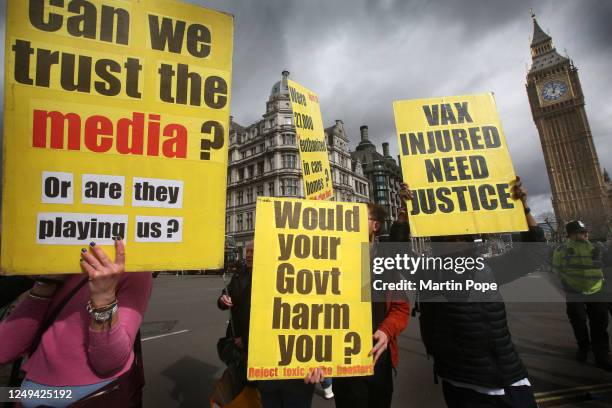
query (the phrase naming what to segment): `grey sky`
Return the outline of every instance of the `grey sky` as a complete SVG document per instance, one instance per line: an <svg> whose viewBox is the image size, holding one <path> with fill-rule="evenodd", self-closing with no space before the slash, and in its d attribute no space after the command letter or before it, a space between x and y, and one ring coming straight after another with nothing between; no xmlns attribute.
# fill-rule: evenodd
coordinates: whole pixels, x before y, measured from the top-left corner
<svg viewBox="0 0 612 408"><path fill-rule="evenodd" d="M317 92L320 96L324 125L329 126L336 119L343 119L354 147L359 139L359 125L369 124L370 136L380 148L382 142L389 141L395 155L397 151L392 100L494 91L516 171L526 180L536 214L550 207L550 189L538 136L531 115L525 89L526 64L531 62L529 45L533 25L528 11L533 8L540 24L553 38L559 52L565 54L565 48L578 67L587 103L587 111L601 164L612 170L612 105L606 102L612 89L609 79L612 66L612 2L607 0L494 1L490 0L414 0L410 1L390 0L278 0L238 1L191 1L235 14L235 43L232 112L238 122L246 126L261 117L271 87L284 68L290 70L292 78Z"/></svg>
<svg viewBox="0 0 612 408"><path fill-rule="evenodd" d="M291 78L319 93L325 127L342 118L349 133L352 148L359 140L359 125L369 124L371 138L379 147L382 142L390 142L393 155L397 152L392 106L393 100L488 92L494 92L517 173L524 178L531 193L535 214L549 208L550 189L537 132L532 119L525 90L526 64L530 63L529 41L533 26L528 11L533 8L540 24L553 38L558 51L564 55L565 49L578 67L587 103L587 111L601 164L612 171L612 113L610 75L612 66L612 0L550 0L546 1L460 0L192 0L190 2L232 13L235 17L235 27L232 111L237 122L247 126L261 117L271 88L283 69L291 70ZM2 33L4 33L4 0L0 0L2 8Z"/></svg>

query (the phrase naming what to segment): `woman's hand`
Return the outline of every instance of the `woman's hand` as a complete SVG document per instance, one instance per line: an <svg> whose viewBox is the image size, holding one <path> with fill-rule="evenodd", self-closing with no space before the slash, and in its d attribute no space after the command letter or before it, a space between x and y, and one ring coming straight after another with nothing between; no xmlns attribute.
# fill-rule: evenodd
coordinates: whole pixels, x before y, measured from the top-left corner
<svg viewBox="0 0 612 408"><path fill-rule="evenodd" d="M514 186L512 188L512 197L521 201L525 210L525 215L528 226L533 227L537 227L538 223L527 204L527 199L528 195L525 187L523 187L521 180L519 176L517 176L515 182Z"/></svg>
<svg viewBox="0 0 612 408"><path fill-rule="evenodd" d="M401 183L400 188L399 194L401 199L401 206L399 210L398 209L397 222L404 223L408 221L408 217L407 202L413 199L413 192L410 190L408 185L404 183Z"/></svg>
<svg viewBox="0 0 612 408"><path fill-rule="evenodd" d="M320 368L315 368L309 371L309 372L304 379L305 384L314 384L322 382L325 378L325 376L322 369Z"/></svg>
<svg viewBox="0 0 612 408"><path fill-rule="evenodd" d="M89 276L89 282L90 298L93 308L99 308L111 304L116 300L116 288L119 280L125 269L125 246L121 237L115 237L115 262L111 261L102 248L96 245L95 242L90 243L89 251L85 248L82 249L81 256L81 267Z"/></svg>
<svg viewBox="0 0 612 408"><path fill-rule="evenodd" d="M524 207L527 208L527 190L522 184L521 180L519 176L516 176L515 184L512 188L512 195L514 199L518 199L522 201Z"/></svg>
<svg viewBox="0 0 612 408"><path fill-rule="evenodd" d="M410 190L409 186L405 183L401 183L400 185L400 189L399 193L400 197L404 203L407 201L412 200L414 196L413 192Z"/></svg>
<svg viewBox="0 0 612 408"><path fill-rule="evenodd" d="M367 356L373 356L374 358L373 360L374 366L378 360L383 353L388 347L389 339L385 333L381 330L377 330L373 335L374 345L372 349Z"/></svg>
<svg viewBox="0 0 612 408"><path fill-rule="evenodd" d="M233 303L231 297L227 294L223 294L219 299L222 304L228 308L229 308L233 307Z"/></svg>

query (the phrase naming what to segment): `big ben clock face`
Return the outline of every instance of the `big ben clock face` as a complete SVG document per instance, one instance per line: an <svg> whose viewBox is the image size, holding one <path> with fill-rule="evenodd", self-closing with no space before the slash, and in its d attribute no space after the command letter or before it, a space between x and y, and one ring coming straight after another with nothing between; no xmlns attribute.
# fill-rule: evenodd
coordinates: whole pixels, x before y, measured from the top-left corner
<svg viewBox="0 0 612 408"><path fill-rule="evenodd" d="M553 80L544 84L541 90L541 95L544 100L549 102L553 102L558 100L562 98L567 95L568 91L568 86L565 81L557 80Z"/></svg>

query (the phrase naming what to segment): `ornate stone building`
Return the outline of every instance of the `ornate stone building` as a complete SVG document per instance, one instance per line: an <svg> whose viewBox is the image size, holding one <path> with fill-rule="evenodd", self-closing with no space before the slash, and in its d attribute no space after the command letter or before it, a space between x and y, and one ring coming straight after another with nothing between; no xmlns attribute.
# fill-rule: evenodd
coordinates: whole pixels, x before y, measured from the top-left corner
<svg viewBox="0 0 612 408"><path fill-rule="evenodd" d="M256 200L258 196L287 197L304 198L302 176L292 111L288 92L287 81L289 72L283 71L281 80L274 84L266 105L266 111L262 119L246 127L241 126L232 119L229 135L226 216L226 234L233 236L238 248L242 249L246 241L251 240L254 235ZM369 201L370 186L361 169L352 161L348 147L348 138L341 120L337 120L335 124L325 130L327 141L335 195L337 201L360 202Z"/></svg>
<svg viewBox="0 0 612 408"><path fill-rule="evenodd" d="M399 195L400 185L402 182L402 173L394 158L389 154L389 143L382 143L383 151L382 155L377 151L375 146L369 141L368 126L360 126L361 136L361 140L356 149L351 155L354 161L362 166L363 173L370 181L372 187L371 196L372 201L385 207L388 215L385 232L387 232L392 222L396 219L398 211L401 206L401 200Z"/></svg>
<svg viewBox="0 0 612 408"><path fill-rule="evenodd" d="M559 54L553 45L552 38L543 31L533 15L533 36L531 44L532 64L527 76L526 86L533 117L539 133L552 191L552 203L559 228L571 219L580 219L587 223L592 232L592 238L604 238L610 233L610 204L607 188L594 145L590 128L585 109L585 100L578 74L578 70L570 59Z"/></svg>
<svg viewBox="0 0 612 408"><path fill-rule="evenodd" d="M348 145L349 139L342 120L336 120L334 125L325 129L325 132L329 154L330 166L332 170L333 185L336 201L351 202L370 202L370 189L369 180L365 176L361 165L351 157Z"/></svg>

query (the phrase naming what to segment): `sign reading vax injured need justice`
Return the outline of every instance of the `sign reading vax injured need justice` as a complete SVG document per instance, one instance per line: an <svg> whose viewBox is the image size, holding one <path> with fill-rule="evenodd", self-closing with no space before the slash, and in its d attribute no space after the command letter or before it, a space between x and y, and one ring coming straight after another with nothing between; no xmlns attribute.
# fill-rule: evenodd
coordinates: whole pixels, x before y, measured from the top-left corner
<svg viewBox="0 0 612 408"><path fill-rule="evenodd" d="M398 101L394 102L394 111L404 180L415 194L408 206L411 233L415 236L430 236L521 231L527 229L522 203L512 198L511 188L516 178L492 93L476 95Z"/></svg>
<svg viewBox="0 0 612 408"><path fill-rule="evenodd" d="M108 246L116 235L127 240L127 270L221 268L223 261L225 199L233 33L233 16L173 0L86 0L82 1L8 0L5 66L4 161L1 266L3 274L29 274L80 272L75 246L85 246L90 242Z"/></svg>
<svg viewBox="0 0 612 408"><path fill-rule="evenodd" d="M371 375L373 371L372 358L367 355L372 347L372 330L371 303L362 301L362 288L369 288L368 272L361 274L362 249L368 241L367 209L366 204L274 198L259 198L257 202L248 360L248 378L254 380L304 378L310 368L321 367L326 376L348 376Z"/></svg>

